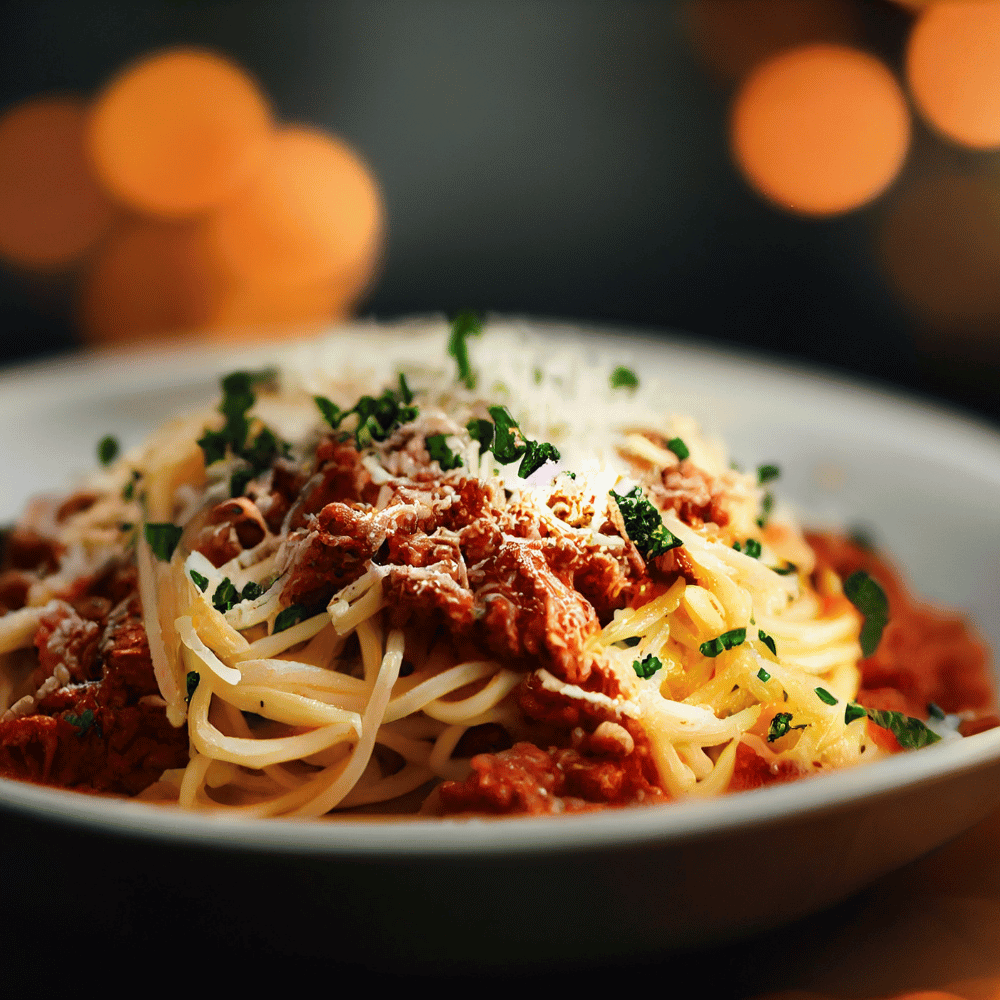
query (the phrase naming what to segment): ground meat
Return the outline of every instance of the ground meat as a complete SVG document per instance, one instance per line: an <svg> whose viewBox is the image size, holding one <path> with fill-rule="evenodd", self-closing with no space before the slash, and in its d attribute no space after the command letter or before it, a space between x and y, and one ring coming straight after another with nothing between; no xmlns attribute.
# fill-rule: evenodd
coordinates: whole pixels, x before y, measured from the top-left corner
<svg viewBox="0 0 1000 1000"><path fill-rule="evenodd" d="M440 802L444 813L485 812L500 814L539 814L575 811L664 800L664 792L644 774L642 755L635 753L617 757L588 757L571 748L552 748L546 752L530 743L521 742L501 753L480 755L472 759L472 774L463 782L444 782L440 788Z"/></svg>
<svg viewBox="0 0 1000 1000"><path fill-rule="evenodd" d="M918 605L908 593L895 569L882 557L842 537L828 534L809 534L807 539L817 555L816 581L819 586L823 567L831 567L843 578L862 568L880 583L889 599L890 621L874 654L860 663L862 678L857 702L868 707L896 710L926 720L928 703L935 703L947 712L985 709L993 698L987 670L986 651L962 618Z"/></svg>
<svg viewBox="0 0 1000 1000"><path fill-rule="evenodd" d="M132 567L110 567L104 573L77 581L65 596L72 597L73 604L64 601L42 617L35 643L40 664L32 678L37 698L34 713L0 720L0 775L72 788L135 795L158 778L165 768L186 765L188 741L186 728L175 728L168 723L158 693ZM110 600L132 581L132 588L112 608ZM88 618L81 610L97 613L103 607L103 614Z"/></svg>
<svg viewBox="0 0 1000 1000"><path fill-rule="evenodd" d="M682 522L699 529L708 521L723 527L729 522L729 517L723 506L724 488L715 478L686 459L677 465L663 469L661 483L653 485L650 491L656 505L662 510L672 510Z"/></svg>
<svg viewBox="0 0 1000 1000"><path fill-rule="evenodd" d="M728 787L729 792L743 791L758 788L768 784L793 780L801 776L801 772L793 762L788 760L781 760L772 765L746 744L741 742L737 747L734 771Z"/></svg>
<svg viewBox="0 0 1000 1000"><path fill-rule="evenodd" d="M284 602L320 605L369 568L384 569L383 587L394 625L404 624L411 615L442 618L453 635L476 641L504 659L541 658L559 677L575 683L585 679L591 667L582 652L586 638L630 598L642 576L628 561L565 529L557 532L532 506L509 501L498 488L467 477L430 474L393 482L388 504L379 510L360 502L335 501L326 505L303 532L283 594Z"/></svg>

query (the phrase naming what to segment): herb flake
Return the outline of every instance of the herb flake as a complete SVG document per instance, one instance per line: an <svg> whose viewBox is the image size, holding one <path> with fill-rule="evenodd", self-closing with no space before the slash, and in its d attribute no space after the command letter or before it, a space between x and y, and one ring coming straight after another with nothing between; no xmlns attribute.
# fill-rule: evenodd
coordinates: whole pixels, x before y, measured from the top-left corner
<svg viewBox="0 0 1000 1000"><path fill-rule="evenodd" d="M300 604L292 604L281 611L277 616L274 623L273 634L281 632L301 622L307 616L307 610L305 606Z"/></svg>
<svg viewBox="0 0 1000 1000"><path fill-rule="evenodd" d="M469 390L475 388L476 382L476 377L471 365L468 352L468 337L481 335L483 328L482 320L474 313L469 311L465 311L458 314L452 322L447 349L448 354L456 360L459 381L463 382Z"/></svg>
<svg viewBox="0 0 1000 1000"><path fill-rule="evenodd" d="M806 728L806 724L791 726L792 713L782 712L775 715L772 719L768 730L767 739L769 743L774 742L792 731Z"/></svg>
<svg viewBox="0 0 1000 1000"><path fill-rule="evenodd" d="M814 691L821 701L830 706L838 704L838 699L831 693L822 687L816 687Z"/></svg>
<svg viewBox="0 0 1000 1000"><path fill-rule="evenodd" d="M461 467L463 463L460 456L452 452L446 442L446 434L437 434L426 437L426 447L431 459L437 461L442 471L449 471Z"/></svg>
<svg viewBox="0 0 1000 1000"><path fill-rule="evenodd" d="M680 437L675 437L667 441L666 446L680 461L686 460L690 456L690 452L684 441Z"/></svg>
<svg viewBox="0 0 1000 1000"><path fill-rule="evenodd" d="M663 525L662 516L655 506L644 496L641 487L637 486L625 494L620 496L612 489L608 494L614 499L621 513L627 535L644 558L650 559L663 554L684 543Z"/></svg>
<svg viewBox="0 0 1000 1000"><path fill-rule="evenodd" d="M109 466L118 456L120 452L120 445L118 439L110 435L106 435L98 442L97 449L97 456L99 461L102 466Z"/></svg>
<svg viewBox="0 0 1000 1000"><path fill-rule="evenodd" d="M641 660L634 660L632 666L637 676L643 679L649 679L658 671L663 668L661 660L652 654L648 654Z"/></svg>
<svg viewBox="0 0 1000 1000"><path fill-rule="evenodd" d="M161 561L169 562L183 533L183 528L170 522L154 523L146 522L144 526L144 536L156 558Z"/></svg>
<svg viewBox="0 0 1000 1000"><path fill-rule="evenodd" d="M611 388L621 388L636 389L639 385L639 379L633 370L627 367L619 365L612 372L609 379Z"/></svg>
<svg viewBox="0 0 1000 1000"><path fill-rule="evenodd" d="M720 655L723 651L730 650L743 643L746 638L746 627L739 628L730 630L713 639L701 644L700 651L703 656L714 658Z"/></svg>
<svg viewBox="0 0 1000 1000"><path fill-rule="evenodd" d="M846 579L843 585L844 593L863 617L863 624L859 638L864 658L870 657L876 651L889 618L888 600L882 587L864 570L857 570Z"/></svg>

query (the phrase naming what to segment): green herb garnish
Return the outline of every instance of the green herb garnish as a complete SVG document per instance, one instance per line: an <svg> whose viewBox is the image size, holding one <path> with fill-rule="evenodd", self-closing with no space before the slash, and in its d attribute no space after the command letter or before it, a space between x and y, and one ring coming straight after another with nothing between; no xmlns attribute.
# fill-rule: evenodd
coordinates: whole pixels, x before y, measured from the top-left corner
<svg viewBox="0 0 1000 1000"><path fill-rule="evenodd" d="M768 634L762 630L758 629L758 638L771 652L775 656L777 656L775 640Z"/></svg>
<svg viewBox="0 0 1000 1000"><path fill-rule="evenodd" d="M447 349L449 355L455 359L458 371L458 380L462 382L470 389L475 388L476 378L469 359L467 339L471 336L478 336L482 334L483 325L481 320L476 314L467 311L459 314L452 322Z"/></svg>
<svg viewBox="0 0 1000 1000"><path fill-rule="evenodd" d="M859 638L863 655L866 659L875 653L885 628L889 620L889 609L887 597L879 584L865 570L857 570L846 579L843 585L844 593L863 617L863 624Z"/></svg>
<svg viewBox="0 0 1000 1000"><path fill-rule="evenodd" d="M76 729L78 738L84 736L92 727L96 727L97 735L101 735L100 727L96 725L96 722L93 710L88 708L79 715L69 713L63 716L64 720Z"/></svg>
<svg viewBox="0 0 1000 1000"><path fill-rule="evenodd" d="M666 447L680 460L686 460L690 455L690 451L682 439L677 436L667 441Z"/></svg>
<svg viewBox="0 0 1000 1000"><path fill-rule="evenodd" d="M274 623L273 634L281 632L295 625L301 621L306 617L307 611L306 607L300 604L292 604L281 611L277 616Z"/></svg>
<svg viewBox="0 0 1000 1000"><path fill-rule="evenodd" d="M946 719L946 713L935 703L932 702L927 704L927 711L929 716L939 721Z"/></svg>
<svg viewBox="0 0 1000 1000"><path fill-rule="evenodd" d="M627 534L642 556L649 559L663 554L684 543L663 525L661 513L643 494L641 487L637 486L625 494L620 496L612 489L608 494L615 500L621 513Z"/></svg>
<svg viewBox="0 0 1000 1000"><path fill-rule="evenodd" d="M624 366L619 365L613 371L610 376L610 386L613 388L625 388L634 389L639 386L639 380L634 371Z"/></svg>
<svg viewBox="0 0 1000 1000"><path fill-rule="evenodd" d="M730 650L744 642L746 638L746 627L730 630L713 639L701 644L700 651L703 656L714 658L726 650Z"/></svg>
<svg viewBox="0 0 1000 1000"><path fill-rule="evenodd" d="M767 735L767 741L770 743L786 735L793 730L802 729L806 728L806 724L794 726L791 725L792 714L783 712L777 714L772 718Z"/></svg>
<svg viewBox="0 0 1000 1000"><path fill-rule="evenodd" d="M761 543L757 539L750 538L744 543L743 550L744 553L754 559L759 559L762 549ZM737 547L738 543L733 546L739 551Z"/></svg>
<svg viewBox="0 0 1000 1000"><path fill-rule="evenodd" d="M452 452L446 442L446 434L437 434L426 437L426 446L431 459L438 462L442 471L448 471L461 467L463 463L460 456Z"/></svg>
<svg viewBox="0 0 1000 1000"><path fill-rule="evenodd" d="M192 580L203 594L206 590L209 582L208 578L199 573L195 570L190 570L189 574Z"/></svg>
<svg viewBox="0 0 1000 1000"><path fill-rule="evenodd" d="M764 464L757 467L758 484L763 485L780 477L781 473L778 466L771 464Z"/></svg>
<svg viewBox="0 0 1000 1000"><path fill-rule="evenodd" d="M649 654L641 660L634 660L632 666L637 676L644 679L648 679L653 676L656 672L662 668L662 662L655 656Z"/></svg>
<svg viewBox="0 0 1000 1000"><path fill-rule="evenodd" d="M183 527L167 522L162 523L144 523L144 536L156 558L166 562L170 560L183 533Z"/></svg>
<svg viewBox="0 0 1000 1000"><path fill-rule="evenodd" d="M264 592L264 588L251 580L244 587L240 595L240 601L249 601L254 600L261 596Z"/></svg>
<svg viewBox="0 0 1000 1000"><path fill-rule="evenodd" d="M97 449L97 456L102 466L108 466L116 459L120 452L120 445L118 439L110 435L106 435L98 442Z"/></svg>
<svg viewBox="0 0 1000 1000"><path fill-rule="evenodd" d="M852 702L848 702L845 711L845 724L849 724L856 720L867 716L867 712L864 707Z"/></svg>
<svg viewBox="0 0 1000 1000"><path fill-rule="evenodd" d="M941 737L928 728L921 720L910 717L896 711L879 710L868 708L865 713L875 724L892 732L903 749L917 749L939 741Z"/></svg>
<svg viewBox="0 0 1000 1000"><path fill-rule="evenodd" d="M494 425L491 421L481 418L474 418L468 422L466 426L471 438L479 443L481 455L484 451L489 450L493 442L494 436Z"/></svg>
<svg viewBox="0 0 1000 1000"><path fill-rule="evenodd" d="M495 458L502 464L510 464L520 458L521 462L517 473L520 478L526 478L548 461L557 462L561 456L559 452L551 443L534 441L524 437L517 423L504 406L490 406L489 412L494 421L493 430L492 450ZM472 423L479 425L481 421L472 421L468 427L472 434ZM480 441L482 449L482 438L476 437Z"/></svg>
<svg viewBox="0 0 1000 1000"><path fill-rule="evenodd" d="M766 684L771 678L771 674L762 667L758 671L756 676L760 680Z"/></svg>
<svg viewBox="0 0 1000 1000"><path fill-rule="evenodd" d="M248 482L267 469L279 453L287 451L287 447L266 427L261 429L252 440L248 440L250 425L247 414L256 402L253 386L269 381L275 377L275 369L267 369L257 372L234 372L221 379L223 397L218 410L227 418L223 427L220 431L206 430L198 442L203 452L206 467L224 459L229 452L243 459L249 466L235 471L230 480L231 496L242 496Z"/></svg>
<svg viewBox="0 0 1000 1000"><path fill-rule="evenodd" d="M200 674L195 671L191 671L186 674L186 703L190 703L191 699L199 684L200 680Z"/></svg>
<svg viewBox="0 0 1000 1000"><path fill-rule="evenodd" d="M769 567L772 571L779 575L790 575L796 573L798 568L795 564L788 562L785 566L779 567Z"/></svg>
<svg viewBox="0 0 1000 1000"><path fill-rule="evenodd" d="M831 706L837 704L838 700L835 696L825 689L821 687L816 687L814 690L817 696L826 704Z"/></svg>
<svg viewBox="0 0 1000 1000"><path fill-rule="evenodd" d="M766 525L770 517L774 503L774 495L770 492L766 492L761 501L761 515L756 522L758 526L763 529Z"/></svg>
<svg viewBox="0 0 1000 1000"><path fill-rule="evenodd" d="M230 579L226 576L217 587L213 595L212 602L214 608L223 613L231 609L240 599L239 593Z"/></svg>
<svg viewBox="0 0 1000 1000"><path fill-rule="evenodd" d="M127 502L132 501L135 495L135 488L142 475L137 471L133 469L130 479L123 488L122 493L122 499Z"/></svg>
<svg viewBox="0 0 1000 1000"><path fill-rule="evenodd" d="M322 416L335 430L339 430L343 422L352 415L356 416L356 425L353 434L358 448L363 449L370 446L373 441L385 441L397 427L415 420L419 413L418 407L410 405L414 397L401 373L399 390L387 389L379 397L363 396L349 410L342 410L326 397L318 396L313 397Z"/></svg>

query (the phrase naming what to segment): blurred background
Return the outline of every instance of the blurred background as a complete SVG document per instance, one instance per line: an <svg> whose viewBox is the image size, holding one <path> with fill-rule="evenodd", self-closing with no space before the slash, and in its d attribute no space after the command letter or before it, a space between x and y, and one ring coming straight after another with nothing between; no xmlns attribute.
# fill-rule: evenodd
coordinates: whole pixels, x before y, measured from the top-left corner
<svg viewBox="0 0 1000 1000"><path fill-rule="evenodd" d="M40 1L1 13L5 55L0 71L0 364L76 348L195 338L234 341L317 329L354 314L380 317L471 309L680 330L710 345L742 347L814 362L913 390L1000 421L1000 2L891 0L728 0L565 2L539 0L292 2L195 0L65 3Z"/></svg>

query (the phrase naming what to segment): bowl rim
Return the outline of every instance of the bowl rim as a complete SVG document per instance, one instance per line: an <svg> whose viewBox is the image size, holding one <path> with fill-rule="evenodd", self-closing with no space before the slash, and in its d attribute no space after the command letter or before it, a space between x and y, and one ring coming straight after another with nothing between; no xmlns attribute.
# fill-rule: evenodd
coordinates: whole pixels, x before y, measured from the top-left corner
<svg viewBox="0 0 1000 1000"><path fill-rule="evenodd" d="M522 855L620 849L674 843L788 822L903 794L912 789L1000 762L1000 728L895 756L871 765L712 799L545 817L401 818L244 819L237 816L184 812L175 807L82 793L0 778L0 810L57 824L70 824L98 833L228 850L317 855L393 858ZM762 353L709 346L670 331L504 317L498 321L541 337L580 344L591 351L625 358L655 352L664 363L677 358L706 370L751 366L765 386L780 385L828 410L832 403L846 403L872 416L886 417L927 434L929 446L939 454L961 444L964 455L990 456L987 469L1000 487L1000 432L985 421L883 385L805 363L772 358ZM94 352L29 363L0 373L0 412L57 390L80 402L101 396L91 377L108 378L109 365L132 392L207 379L232 366L232 347L187 343L163 348ZM284 343L240 349L240 364L266 363L288 349ZM395 326L359 323L350 328L364 336L391 336ZM402 322L441 322L439 317Z"/></svg>

